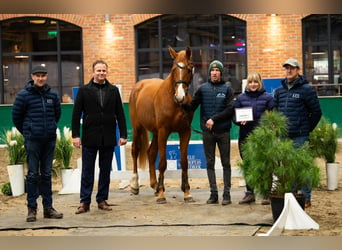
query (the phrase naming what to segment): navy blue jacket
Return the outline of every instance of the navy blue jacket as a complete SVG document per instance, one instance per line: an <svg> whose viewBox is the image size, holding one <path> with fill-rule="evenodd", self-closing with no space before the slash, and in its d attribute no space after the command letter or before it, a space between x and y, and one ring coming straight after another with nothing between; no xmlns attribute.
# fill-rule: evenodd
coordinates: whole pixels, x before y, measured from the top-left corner
<svg viewBox="0 0 342 250"><path fill-rule="evenodd" d="M231 119L233 115L233 103L234 93L232 89L229 85L222 81L218 83L214 83L210 81L209 82L203 83L200 87L196 92L190 105L193 112L201 103L200 114L200 126L203 131L208 130L205 125L206 121L211 118L214 122L214 125L212 129L213 132L223 132L230 131L231 125Z"/></svg>
<svg viewBox="0 0 342 250"><path fill-rule="evenodd" d="M288 137L309 136L309 134L316 126L321 118L322 114L316 91L311 85L309 85L304 76L300 75L295 81L292 88L288 89L287 79L281 80L281 86L275 90L274 95L275 108L282 113L288 118Z"/></svg>
<svg viewBox="0 0 342 250"><path fill-rule="evenodd" d="M234 108L252 107L253 113L253 121L248 121L245 125L241 125L241 123L235 121L235 115L233 121L233 122L240 127L239 131L239 135L240 139L246 138L251 131L258 125L261 115L267 110L272 110L274 106L273 96L266 92L264 88L256 91L250 91L245 88L245 92L240 94L237 98L234 104Z"/></svg>
<svg viewBox="0 0 342 250"><path fill-rule="evenodd" d="M52 90L46 83L42 88L35 87L33 80L30 80L26 85L24 89L19 92L13 105L12 114L12 120L16 128L23 134L24 138L29 140L56 139L56 134L57 124L61 115L61 106L60 99L56 91Z"/></svg>
<svg viewBox="0 0 342 250"><path fill-rule="evenodd" d="M110 83L106 80L105 84L95 84L92 79L89 83L79 88L74 106L72 117L72 137L82 137L82 145L90 147L109 146L113 146L117 145L116 130L116 123L118 123L120 135L121 138L127 138L127 130L122 101L118 88ZM83 113L83 117L82 136L80 136L80 120Z"/></svg>

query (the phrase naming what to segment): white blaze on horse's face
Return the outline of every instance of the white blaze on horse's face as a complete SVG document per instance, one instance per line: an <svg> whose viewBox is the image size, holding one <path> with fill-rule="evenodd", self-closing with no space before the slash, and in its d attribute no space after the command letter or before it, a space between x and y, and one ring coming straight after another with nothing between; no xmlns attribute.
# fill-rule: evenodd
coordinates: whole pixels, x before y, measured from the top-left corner
<svg viewBox="0 0 342 250"><path fill-rule="evenodd" d="M176 89L174 98L177 103L183 103L186 99L186 97L187 93L185 89L184 91L184 84L180 83L179 83L177 84L176 85ZM184 68L184 63L180 62L178 64L179 75L180 77L178 80L178 82L182 82L183 81L182 76L182 70L187 70L185 69Z"/></svg>

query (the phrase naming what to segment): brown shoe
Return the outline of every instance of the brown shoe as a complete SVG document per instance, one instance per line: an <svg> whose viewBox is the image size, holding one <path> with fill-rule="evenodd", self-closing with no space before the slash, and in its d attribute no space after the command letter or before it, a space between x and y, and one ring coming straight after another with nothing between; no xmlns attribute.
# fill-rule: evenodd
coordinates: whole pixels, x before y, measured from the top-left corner
<svg viewBox="0 0 342 250"><path fill-rule="evenodd" d="M246 193L244 198L240 201L239 200L239 204L248 204L254 202L255 202L255 198L253 194L249 193Z"/></svg>
<svg viewBox="0 0 342 250"><path fill-rule="evenodd" d="M101 201L103 202L98 203L98 208L102 210L109 211L113 210L111 209L113 208L110 208L109 204L105 201Z"/></svg>
<svg viewBox="0 0 342 250"><path fill-rule="evenodd" d="M57 212L54 208L50 208L48 209L44 209L44 218L59 219L63 218L63 213L61 213Z"/></svg>
<svg viewBox="0 0 342 250"><path fill-rule="evenodd" d="M35 208L28 207L28 215L26 219L27 222L32 222L36 221L37 209Z"/></svg>
<svg viewBox="0 0 342 250"><path fill-rule="evenodd" d="M311 207L311 202L310 201L306 201L305 204L305 208L307 208Z"/></svg>
<svg viewBox="0 0 342 250"><path fill-rule="evenodd" d="M79 214L88 212L90 209L89 204L84 203L80 203L80 205L77 209L75 213L75 214Z"/></svg>

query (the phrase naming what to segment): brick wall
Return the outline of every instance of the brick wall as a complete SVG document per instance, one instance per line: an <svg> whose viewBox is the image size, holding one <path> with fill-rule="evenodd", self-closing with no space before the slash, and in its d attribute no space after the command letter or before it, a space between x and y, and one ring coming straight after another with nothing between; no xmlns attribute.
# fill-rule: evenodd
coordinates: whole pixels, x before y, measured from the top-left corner
<svg viewBox="0 0 342 250"><path fill-rule="evenodd" d="M38 16L54 18L72 23L81 27L83 32L84 74L84 82L88 82L92 75L91 64L98 59L103 59L108 63L109 67L108 77L109 81L122 85L123 97L123 102L128 102L128 96L135 82L135 55L134 32L134 25L138 24L151 18L156 16L156 14L111 14L111 23L104 23L104 14L24 14L0 14L0 21L5 19L23 16ZM278 15L274 17L264 14L230 14L233 16L241 19L247 22L247 55L248 71L258 71L263 78L274 78L283 77L284 73L281 65L287 58L292 57L297 58L300 63L302 62L302 50L301 19L307 15Z"/></svg>

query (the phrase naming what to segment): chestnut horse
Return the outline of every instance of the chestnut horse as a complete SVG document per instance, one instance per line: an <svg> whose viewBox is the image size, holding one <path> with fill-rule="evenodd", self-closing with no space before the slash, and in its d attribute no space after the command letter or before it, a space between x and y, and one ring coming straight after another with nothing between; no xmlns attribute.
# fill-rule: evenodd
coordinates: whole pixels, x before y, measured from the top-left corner
<svg viewBox="0 0 342 250"><path fill-rule="evenodd" d="M130 185L132 194L139 194L138 161L141 169L146 164L147 158L149 164L150 186L156 191L157 203L166 203L164 183L164 173L167 167L166 152L166 147L168 138L171 133L175 132L179 133L182 176L181 188L184 193L184 201L187 202L193 201L190 191L190 186L188 182L188 158L187 160L188 147L191 134L191 124L193 117L193 113L184 111L181 105L191 102L191 96L188 94L189 86L192 80L194 68L191 60L192 56L192 52L189 47L177 53L170 45L168 49L173 61L173 65L170 73L166 79L145 79L138 82L135 86L130 95L129 104L130 116L133 132L132 146L133 168L133 174ZM158 167L159 173L159 178L157 183L155 166L158 150L160 155L160 159ZM152 135L152 140L149 146L149 131Z"/></svg>

